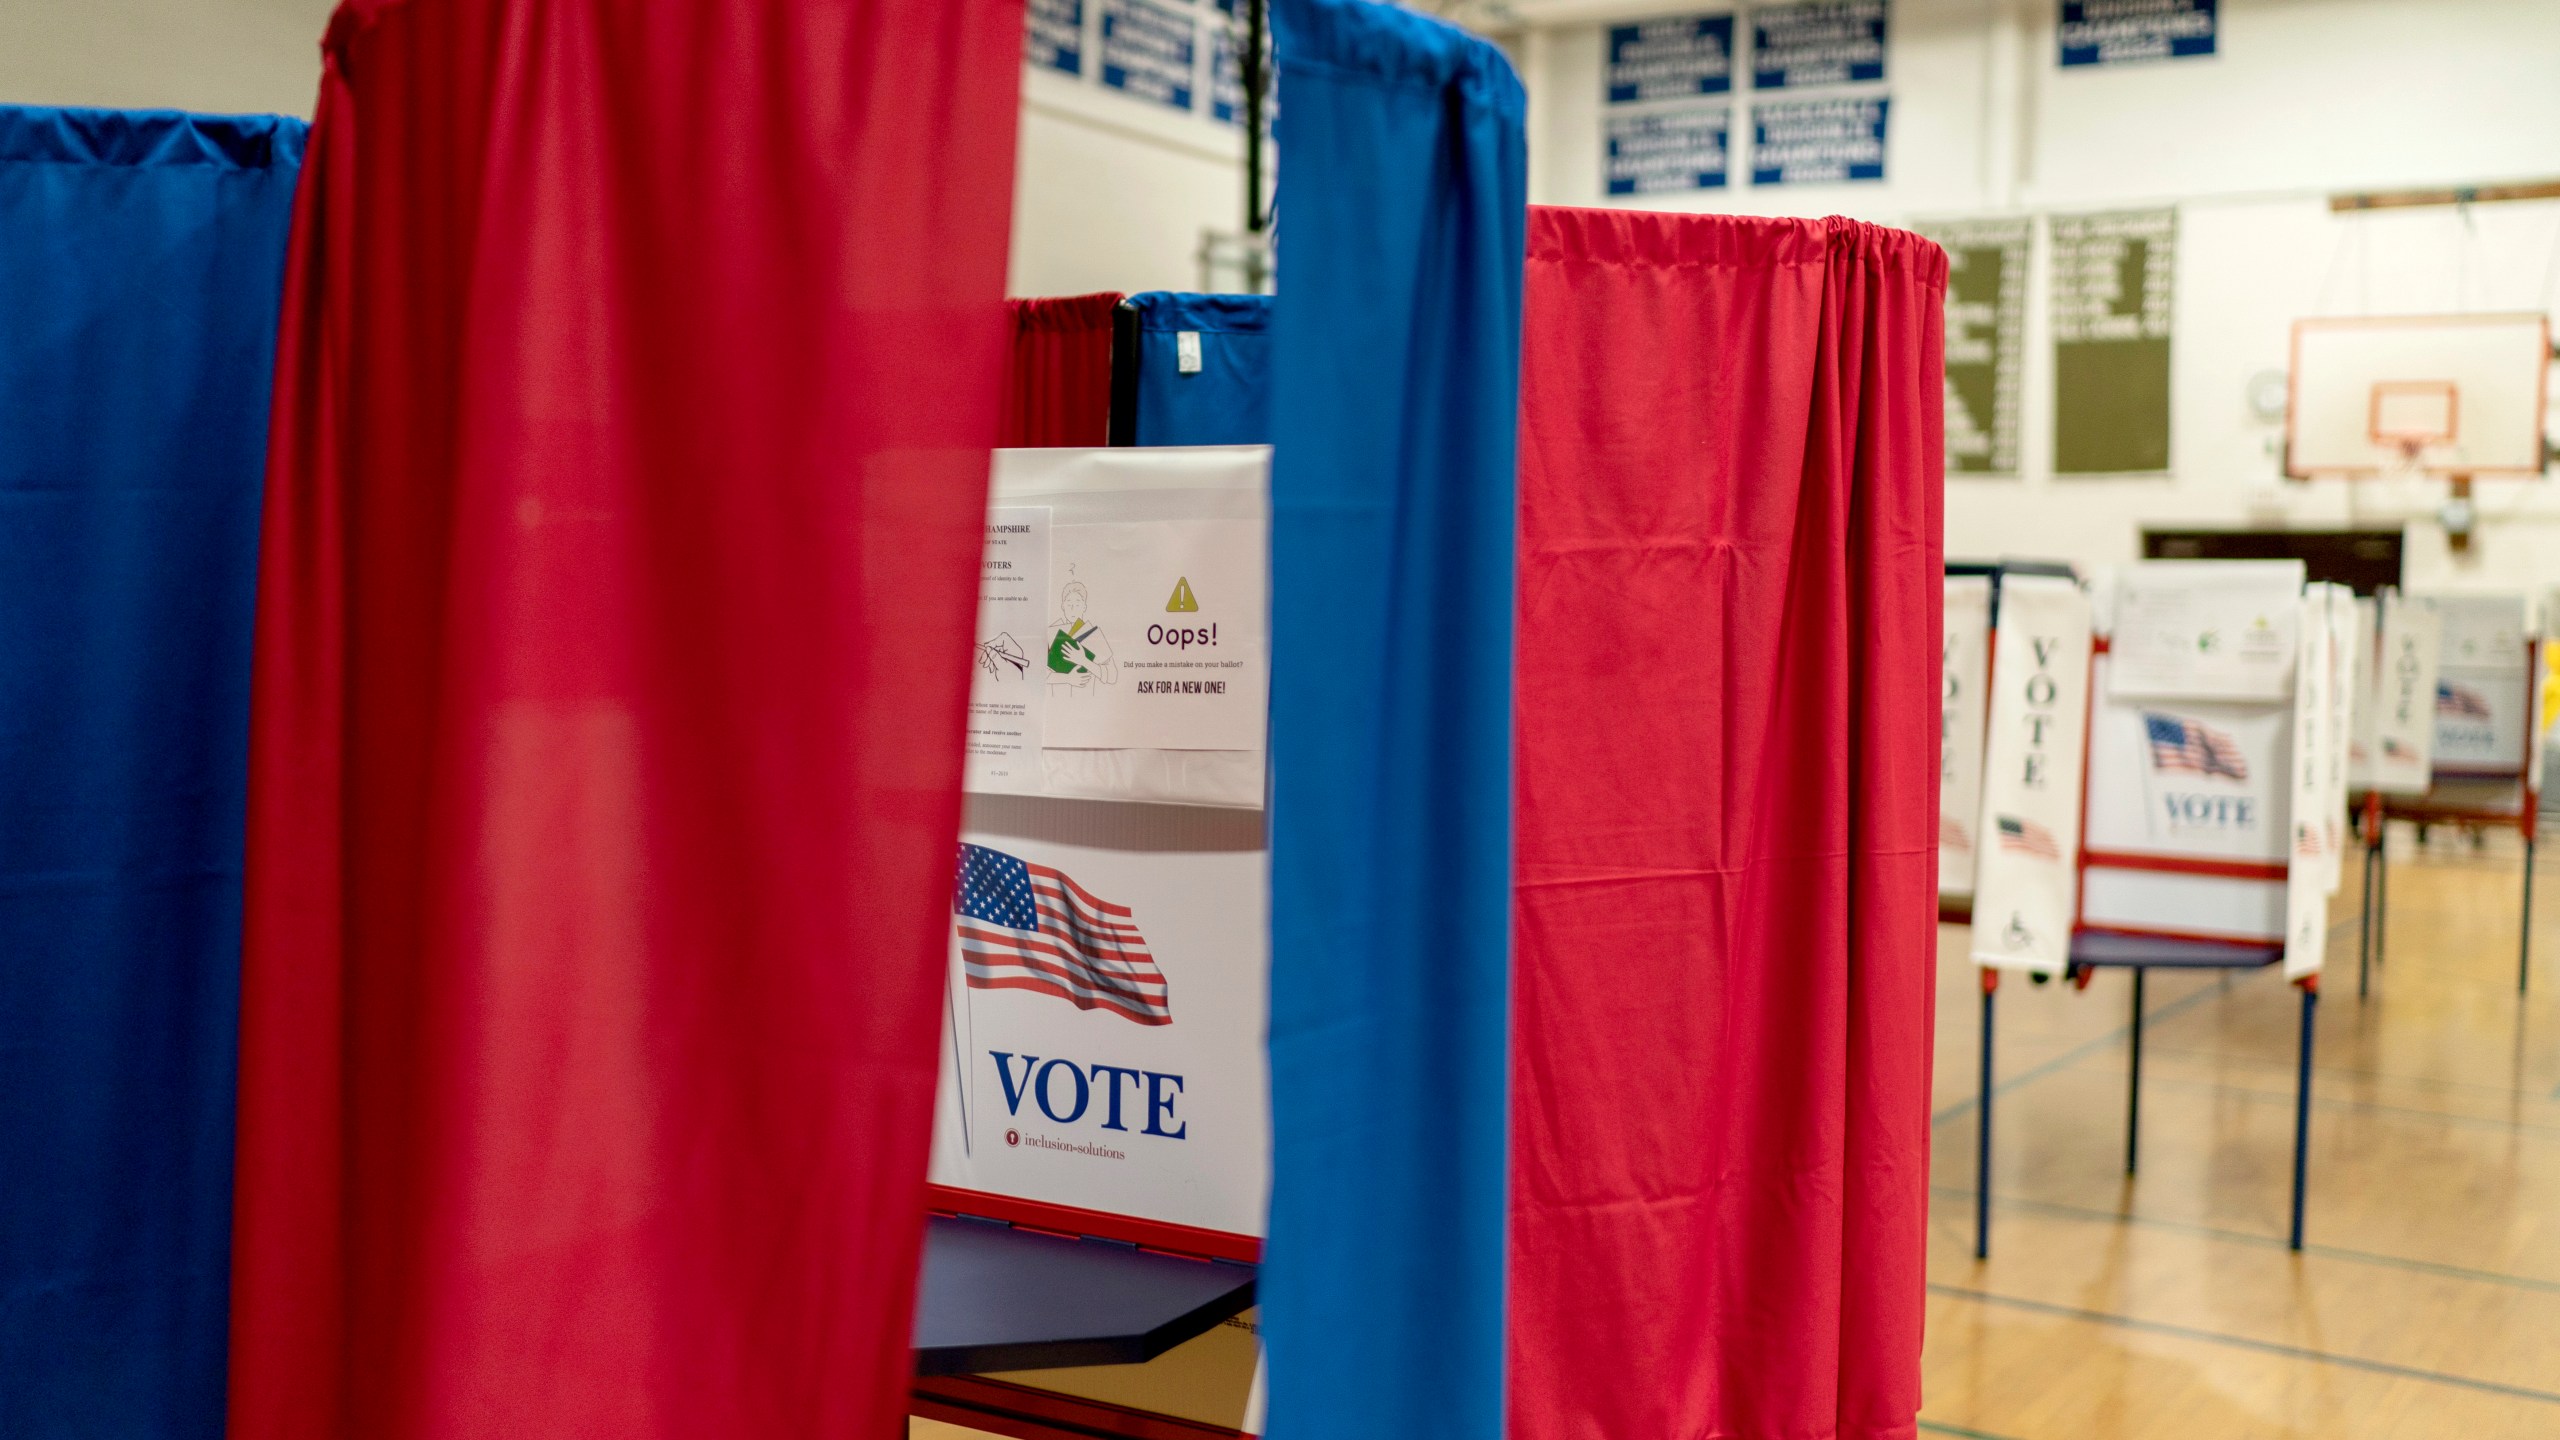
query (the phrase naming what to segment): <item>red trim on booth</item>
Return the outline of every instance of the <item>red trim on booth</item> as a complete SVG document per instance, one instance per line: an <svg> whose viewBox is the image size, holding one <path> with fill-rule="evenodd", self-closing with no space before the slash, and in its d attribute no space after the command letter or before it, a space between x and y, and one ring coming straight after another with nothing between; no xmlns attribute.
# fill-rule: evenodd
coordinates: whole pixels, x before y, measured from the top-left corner
<svg viewBox="0 0 2560 1440"><path fill-rule="evenodd" d="M1260 1263L1263 1242L1257 1237L941 1185L928 1185L927 1208L937 1212L1007 1221L1019 1228L1074 1237L1090 1237L1119 1241L1188 1258Z"/></svg>
<svg viewBox="0 0 2560 1440"><path fill-rule="evenodd" d="M2082 872L2085 893L2085 873L2092 868L2151 872L2281 882L2288 878L2289 870L2286 864L2153 855L2083 849Z"/></svg>
<svg viewBox="0 0 2560 1440"><path fill-rule="evenodd" d="M919 1376L914 1380L907 1413L1021 1440L1236 1440L1251 1433L978 1376Z"/></svg>
<svg viewBox="0 0 2560 1440"><path fill-rule="evenodd" d="M2081 923L2075 926L2075 934L2100 934L2149 939L2164 939L2272 949L2280 953L2284 941L2279 937L2184 929L2171 927Z"/></svg>

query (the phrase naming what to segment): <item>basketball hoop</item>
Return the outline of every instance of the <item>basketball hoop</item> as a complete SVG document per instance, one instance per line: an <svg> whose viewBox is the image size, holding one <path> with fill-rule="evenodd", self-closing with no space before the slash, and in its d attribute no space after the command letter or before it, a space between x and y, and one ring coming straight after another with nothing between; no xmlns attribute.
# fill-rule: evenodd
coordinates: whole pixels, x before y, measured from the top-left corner
<svg viewBox="0 0 2560 1440"><path fill-rule="evenodd" d="M2295 322L2286 414L2286 472L2294 478L2333 477L2401 480L2481 474L2539 475L2551 330L2540 314L2316 318Z"/></svg>

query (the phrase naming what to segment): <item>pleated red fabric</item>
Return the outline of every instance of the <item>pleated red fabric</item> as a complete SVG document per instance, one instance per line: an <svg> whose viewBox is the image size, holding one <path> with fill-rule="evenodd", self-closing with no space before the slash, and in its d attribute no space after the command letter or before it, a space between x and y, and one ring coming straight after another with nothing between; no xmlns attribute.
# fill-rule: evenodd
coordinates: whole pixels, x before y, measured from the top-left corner
<svg viewBox="0 0 2560 1440"><path fill-rule="evenodd" d="M1537 209L1529 227L1522 417L1519 578L1510 1432L1523 1440L1807 1440L1912 1436L1919 1397L1931 1048L1942 483L1944 253L1917 237L1861 224Z"/></svg>
<svg viewBox="0 0 2560 1440"><path fill-rule="evenodd" d="M1004 278L1023 17L1020 0L350 0L337 14L288 268L256 637L230 1401L234 1440L887 1435L902 1433L984 492L1005 364Z"/></svg>
<svg viewBox="0 0 2560 1440"><path fill-rule="evenodd" d="M1083 295L1008 300L1012 332L1011 361L1006 383L1001 444L1010 447L1098 447L1107 444L1112 381L1113 319L1124 296L1113 291Z"/></svg>

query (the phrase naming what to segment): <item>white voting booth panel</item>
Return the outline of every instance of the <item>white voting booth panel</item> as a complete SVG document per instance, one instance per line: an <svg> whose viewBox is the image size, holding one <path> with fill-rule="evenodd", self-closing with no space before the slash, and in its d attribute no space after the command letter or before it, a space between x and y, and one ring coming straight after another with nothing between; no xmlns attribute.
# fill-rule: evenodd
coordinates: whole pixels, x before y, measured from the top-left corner
<svg viewBox="0 0 2560 1440"><path fill-rule="evenodd" d="M1261 814L1200 808L1003 796L972 796L964 820L963 844L1050 872L1098 902L1121 908L1133 939L1118 950L1144 954L1161 982L1129 986L1148 995L1146 1004L1114 1005L1065 978L1051 987L1024 982L1081 968L1041 947L1023 964L977 962L963 937L1009 931L960 918L946 993L945 1045L930 1179L934 1184L1234 1234L1261 1235L1269 1165L1268 1095L1264 1045L1267 980L1267 852Z"/></svg>
<svg viewBox="0 0 2560 1440"><path fill-rule="evenodd" d="M2527 767L2527 787L2538 797L2544 792L2547 782L2548 757L2551 752L2555 729L2554 717L2542 702L2549 689L2549 678L2552 672L2550 646L2537 643L2532 652L2532 668L2528 686L2529 748L2530 752Z"/></svg>
<svg viewBox="0 0 2560 1440"><path fill-rule="evenodd" d="M931 1180L939 1186L1241 1236L1262 1234L1269 1168L1267 1072L1268 854L1262 803L1268 680L1266 448L998 451L980 613L962 849L954 916Z"/></svg>
<svg viewBox="0 0 2560 1440"><path fill-rule="evenodd" d="M1981 806L1984 751L1987 724L1993 582L1989 575L1954 575L1945 578L1942 677L1942 739L1938 893L1942 901L1965 901L1973 895L1980 839L1977 829Z"/></svg>
<svg viewBox="0 0 2560 1440"><path fill-rule="evenodd" d="M2407 469L2447 474L2540 474L2543 467L2546 375L2551 349L2548 319L2540 314L2311 318L2295 323L2289 377L2287 469L2295 477L2372 475Z"/></svg>
<svg viewBox="0 0 2560 1440"><path fill-rule="evenodd" d="M2527 770L2538 703L2536 664L2527 644L2536 623L2531 598L2525 595L2440 593L2428 597L2441 619L2440 665L2435 696L2434 771L2447 776L2513 777Z"/></svg>
<svg viewBox="0 0 2560 1440"><path fill-rule="evenodd" d="M2350 787L2390 796L2421 796L2431 786L2441 645L2441 620L2433 601L2387 589L2376 601L2359 603L2372 616L2373 636L2359 651L2368 661L2365 678L2359 685L2350 770Z"/></svg>
<svg viewBox="0 0 2560 1440"><path fill-rule="evenodd" d="M2348 710L2337 691L2351 680L2352 668L2338 656L2339 635L2353 633L2346 616L2353 594L2341 585L2309 585L2302 594L2297 693L2293 711L2294 753L2289 821L2293 842L2285 874L2286 918L2283 965L2288 980L2315 974L2323 967L2327 929L2327 902L2342 873L2339 851L2343 834L2343 782Z"/></svg>
<svg viewBox="0 0 2560 1440"><path fill-rule="evenodd" d="M2101 928L2229 940L2273 940L2284 930L2283 868L2291 837L2286 826L2292 740L2292 707L2240 702L2126 698L2110 689L2114 656L2096 662L2098 701L2089 736L2087 868L2080 923ZM2177 872L2103 863L2101 857L2175 864L2207 861L2273 870L2262 877Z"/></svg>
<svg viewBox="0 0 2560 1440"><path fill-rule="evenodd" d="M2349 789L2349 762L2357 695L2368 679L2368 667L2361 655L2365 638L2352 589L2341 585L2316 585L2318 608L2325 612L2328 629L2325 645L2327 668L2319 809L2324 849L2324 893L2335 894L2343 880L2343 858L2348 841L2346 812Z"/></svg>
<svg viewBox="0 0 2560 1440"><path fill-rule="evenodd" d="M2076 877L2091 654L2091 610L2078 584L2060 578L2013 576L2002 587L2000 623L1995 637L1979 832L1982 837L1973 919L1973 958L1981 965L2058 973L2066 967L2076 908Z"/></svg>

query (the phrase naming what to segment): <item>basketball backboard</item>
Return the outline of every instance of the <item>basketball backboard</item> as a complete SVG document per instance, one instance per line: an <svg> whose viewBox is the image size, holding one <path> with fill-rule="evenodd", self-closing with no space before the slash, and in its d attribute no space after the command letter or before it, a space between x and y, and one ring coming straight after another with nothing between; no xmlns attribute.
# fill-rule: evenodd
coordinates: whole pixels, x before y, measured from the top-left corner
<svg viewBox="0 0 2560 1440"><path fill-rule="evenodd" d="M2546 315L2508 314L2304 319L2294 323L2287 418L2287 474L2296 478L2376 476L2389 474L2538 475L2543 471L2547 372L2552 351Z"/></svg>

